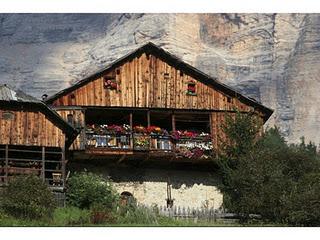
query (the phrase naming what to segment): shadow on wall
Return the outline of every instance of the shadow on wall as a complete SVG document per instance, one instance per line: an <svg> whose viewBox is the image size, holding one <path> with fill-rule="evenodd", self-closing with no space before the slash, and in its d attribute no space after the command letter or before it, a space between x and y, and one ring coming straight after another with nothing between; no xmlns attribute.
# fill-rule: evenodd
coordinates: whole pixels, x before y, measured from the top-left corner
<svg viewBox="0 0 320 240"><path fill-rule="evenodd" d="M182 186L189 188L195 185L213 186L218 187L221 182L219 175L211 169L206 171L202 170L179 169L157 168L146 168L130 166L125 167L123 166L110 166L102 164L100 165L96 163L79 163L81 162L74 163L74 162L69 165L71 172L76 171L82 171L86 169L88 171L103 175L105 177L110 177L114 183L127 182L135 182L141 184L145 182L158 182L169 183L173 189L178 189Z"/></svg>

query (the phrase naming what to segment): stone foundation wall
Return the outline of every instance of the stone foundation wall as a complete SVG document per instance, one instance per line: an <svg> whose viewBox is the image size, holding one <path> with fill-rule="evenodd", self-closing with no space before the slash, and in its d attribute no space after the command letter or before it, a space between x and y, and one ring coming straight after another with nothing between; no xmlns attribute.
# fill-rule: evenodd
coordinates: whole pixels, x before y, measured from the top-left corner
<svg viewBox="0 0 320 240"><path fill-rule="evenodd" d="M223 198L222 194L217 187L220 180L218 176L212 172L204 171L177 170L159 169L153 169L128 167L124 168L103 166L92 168L86 164L86 169L103 175L112 179L114 188L121 194L123 192L129 192L137 199L138 203L144 204L149 206L155 204L159 206L165 206L167 197L167 184L169 183L171 190L171 196L174 200L174 206L195 208L208 207L213 207L216 209L221 207Z"/></svg>

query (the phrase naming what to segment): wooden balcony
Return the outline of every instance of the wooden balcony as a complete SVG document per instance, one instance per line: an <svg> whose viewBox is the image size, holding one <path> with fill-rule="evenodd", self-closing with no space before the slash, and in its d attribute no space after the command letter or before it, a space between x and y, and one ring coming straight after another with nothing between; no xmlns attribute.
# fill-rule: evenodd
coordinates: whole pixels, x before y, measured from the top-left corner
<svg viewBox="0 0 320 240"><path fill-rule="evenodd" d="M212 158L213 154L212 142L211 138L204 139L200 137L194 138L188 138L174 139L169 135L146 134L138 133L112 134L113 133L98 134L90 132L86 133L85 155L88 159L97 157L104 158L113 158L117 159L117 154L120 163L126 158L139 158L151 161L156 159L160 160L181 161L186 161L190 162L199 161L206 161Z"/></svg>
<svg viewBox="0 0 320 240"><path fill-rule="evenodd" d="M46 147L23 146L11 145L0 145L0 186L6 185L13 179L17 176L22 175L32 175L38 176L51 188L60 189L64 189L65 166L64 153L62 149L58 148Z"/></svg>

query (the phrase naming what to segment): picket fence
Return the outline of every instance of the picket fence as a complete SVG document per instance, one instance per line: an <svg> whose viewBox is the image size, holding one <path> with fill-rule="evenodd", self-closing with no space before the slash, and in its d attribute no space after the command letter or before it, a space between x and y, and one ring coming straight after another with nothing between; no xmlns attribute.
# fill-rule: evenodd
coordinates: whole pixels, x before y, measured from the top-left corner
<svg viewBox="0 0 320 240"><path fill-rule="evenodd" d="M234 223L238 222L237 216L235 214L231 213L226 213L223 209L205 208L194 208L186 207L174 206L171 208L169 208L165 206L148 206L139 204L140 207L148 209L160 215L176 219L187 220L196 222L200 220L202 221L209 222L217 222L230 223Z"/></svg>

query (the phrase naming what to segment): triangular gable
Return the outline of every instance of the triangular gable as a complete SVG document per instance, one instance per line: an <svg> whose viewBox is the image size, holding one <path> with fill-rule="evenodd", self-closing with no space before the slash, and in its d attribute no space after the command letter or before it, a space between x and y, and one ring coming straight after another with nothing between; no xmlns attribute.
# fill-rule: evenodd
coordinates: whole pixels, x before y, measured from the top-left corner
<svg viewBox="0 0 320 240"><path fill-rule="evenodd" d="M158 47L152 43L147 43L149 44L144 45L133 52L119 59L108 66L104 69L78 82L74 85L59 92L46 100L47 103L53 104L56 100L65 96L73 92L77 92L77 90L86 85L98 79L103 77L118 68L124 66L127 62L133 61L143 55L150 55L155 57L168 64L173 67L180 72L189 76L194 79L215 90L238 100L242 103L251 107L259 111L264 114L264 119L267 120L271 115L273 111L254 100L245 96L241 94L235 90L221 83L215 78L213 78L188 64L184 62L180 59L166 51ZM96 85L92 85L90 89L96 89ZM67 105L74 105L70 101ZM95 104L91 101L89 105ZM112 93L106 97L111 97ZM142 107L138 105L133 107ZM96 96L92 96L93 99ZM121 101L119 101L121 107Z"/></svg>

